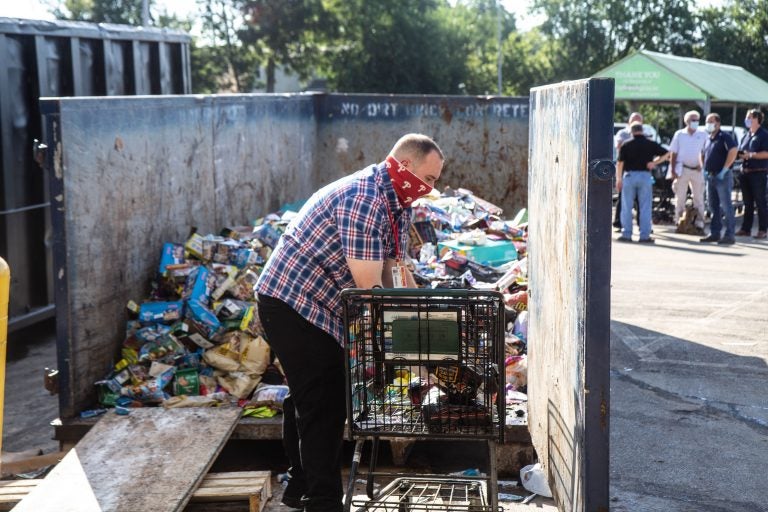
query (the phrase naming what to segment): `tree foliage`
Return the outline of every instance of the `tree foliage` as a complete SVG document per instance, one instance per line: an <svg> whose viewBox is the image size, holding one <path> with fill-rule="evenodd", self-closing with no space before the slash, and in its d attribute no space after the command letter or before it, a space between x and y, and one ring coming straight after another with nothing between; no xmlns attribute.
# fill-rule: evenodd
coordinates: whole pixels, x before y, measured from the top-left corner
<svg viewBox="0 0 768 512"><path fill-rule="evenodd" d="M277 68L306 80L315 77L327 78L330 90L349 92L418 94L497 94L498 50L502 47L503 95L525 95L532 86L589 76L636 50L643 49L740 65L768 80L768 0L725 0L724 5L696 10L692 0L593 0L585 3L568 0L533 0L532 12L545 15L543 24L531 30L517 31L515 17L494 0L197 0L197 20L182 20L156 11L153 0L149 0L152 24L189 30L198 26L191 50L194 92L246 92L265 82L268 92L274 89ZM139 25L141 21L141 0L43 0L57 3L53 10L60 18Z"/></svg>
<svg viewBox="0 0 768 512"><path fill-rule="evenodd" d="M570 0L534 0L533 6L534 12L546 15L546 20L541 27L541 32L556 43L549 48L550 60L557 64L553 79L558 80L589 76L603 68L637 50L648 50L684 56L692 56L696 24L691 0L595 0L587 2L574 2Z"/></svg>
<svg viewBox="0 0 768 512"><path fill-rule="evenodd" d="M765 80L768 80L768 0L731 0L722 6L705 8L700 14L701 39L695 46L694 50L697 57L707 60L741 66Z"/></svg>
<svg viewBox="0 0 768 512"><path fill-rule="evenodd" d="M245 22L238 32L238 36L243 43L253 47L266 70L266 90L270 92L274 91L276 66L280 66L304 79L308 78L319 64L326 48L328 39L335 36L339 21L323 0L238 0L241 9L245 15Z"/></svg>
<svg viewBox="0 0 768 512"><path fill-rule="evenodd" d="M65 19L101 23L125 24L138 26L142 25L142 0L64 0L51 10L58 19ZM150 8L154 2L149 0Z"/></svg>

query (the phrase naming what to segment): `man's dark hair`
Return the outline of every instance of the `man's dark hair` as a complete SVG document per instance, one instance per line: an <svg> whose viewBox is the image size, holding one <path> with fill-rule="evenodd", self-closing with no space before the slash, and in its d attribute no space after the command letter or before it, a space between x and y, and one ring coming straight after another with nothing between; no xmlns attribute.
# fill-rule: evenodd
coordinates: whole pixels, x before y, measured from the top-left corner
<svg viewBox="0 0 768 512"><path fill-rule="evenodd" d="M752 109L748 111L747 115L752 118L756 118L757 119L759 124L763 123L764 116L762 112L760 110L756 109Z"/></svg>
<svg viewBox="0 0 768 512"><path fill-rule="evenodd" d="M643 133L644 129L643 128L643 124L641 123L633 123L630 128L631 129L631 133L635 134L636 133Z"/></svg>
<svg viewBox="0 0 768 512"><path fill-rule="evenodd" d="M719 114L715 113L711 113L706 117L710 117L714 119L717 123L721 123L721 119Z"/></svg>
<svg viewBox="0 0 768 512"><path fill-rule="evenodd" d="M436 142L426 135L414 133L410 133L405 135L398 140L393 147L390 154L400 159L403 155L407 155L416 160L420 160L433 151L437 152L441 160L445 159L443 154Z"/></svg>

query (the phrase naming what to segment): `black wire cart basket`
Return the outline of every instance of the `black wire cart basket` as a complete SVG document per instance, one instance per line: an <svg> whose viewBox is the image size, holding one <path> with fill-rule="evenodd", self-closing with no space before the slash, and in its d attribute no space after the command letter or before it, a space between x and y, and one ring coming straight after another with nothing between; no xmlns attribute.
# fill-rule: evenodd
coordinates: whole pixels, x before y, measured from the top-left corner
<svg viewBox="0 0 768 512"><path fill-rule="evenodd" d="M387 511L434 510L483 512L498 511L496 463L496 442L503 442L505 414L503 359L504 355L504 312L502 295L496 292L457 290L352 289L342 292L346 355L348 360L347 382L348 436L356 442L345 501L345 510ZM487 476L460 477L441 475L406 475L376 472L376 457L380 437L486 441L489 461ZM371 440L372 449L366 485L368 500L352 497L364 440ZM397 477L378 494L374 493L374 479L378 476Z"/></svg>

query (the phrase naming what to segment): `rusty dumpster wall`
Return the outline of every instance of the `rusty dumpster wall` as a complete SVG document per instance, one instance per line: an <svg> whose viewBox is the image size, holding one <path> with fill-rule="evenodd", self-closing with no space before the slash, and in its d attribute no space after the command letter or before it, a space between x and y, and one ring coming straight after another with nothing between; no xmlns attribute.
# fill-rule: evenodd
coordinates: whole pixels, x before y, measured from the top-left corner
<svg viewBox="0 0 768 512"><path fill-rule="evenodd" d="M333 94L325 97L320 105L317 155L320 162L326 162L318 177L321 182L331 181L349 172L382 160L397 139L405 133L413 131L425 133L435 138L446 156L446 163L438 185L439 190L446 186L468 188L485 199L503 208L509 217L526 204L527 191L528 98L493 97L411 96Z"/></svg>
<svg viewBox="0 0 768 512"><path fill-rule="evenodd" d="M286 204L308 198L317 188L366 165L382 160L397 138L405 132L418 131L436 136L448 159L441 185L464 186L511 212L525 205L528 133L527 98L414 97L296 94L111 98L63 98L43 100L50 148L47 165L51 181L54 266L60 387L60 414L65 419L94 404L94 383L109 371L122 342L126 302L144 298L164 242L185 240L192 225L204 233L218 232L221 227L249 222Z"/></svg>
<svg viewBox="0 0 768 512"><path fill-rule="evenodd" d="M610 315L611 178L613 174L611 147L613 100L613 80L593 79L532 89L531 96L529 195L529 341L528 352L529 428L536 451L547 472L550 486L560 511L608 511L608 442ZM565 111L579 123L552 123Z"/></svg>
<svg viewBox="0 0 768 512"><path fill-rule="evenodd" d="M60 413L66 419L94 403L94 381L102 378L113 364L123 337L126 301L145 297L164 241L184 241L193 225L204 233L216 232L225 225L246 223L287 198L311 193L312 144L315 138L311 97L181 97L143 98L45 100L48 121L55 138L51 155L54 238L54 261L58 351L61 380Z"/></svg>

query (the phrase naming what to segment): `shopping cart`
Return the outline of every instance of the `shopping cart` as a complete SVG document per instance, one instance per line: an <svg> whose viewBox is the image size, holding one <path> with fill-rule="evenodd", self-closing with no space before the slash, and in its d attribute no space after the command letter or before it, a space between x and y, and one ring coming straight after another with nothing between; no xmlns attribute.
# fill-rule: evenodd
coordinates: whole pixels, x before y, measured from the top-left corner
<svg viewBox="0 0 768 512"><path fill-rule="evenodd" d="M496 442L503 442L505 414L503 359L504 353L504 310L501 293L473 290L352 290L342 292L346 353L348 359L347 396L349 439L356 441L344 510L396 511L425 510L491 512L499 511L496 466ZM407 475L376 472L379 437L484 441L488 448L488 476ZM372 440L370 462L366 484L367 500L352 497L365 440ZM378 493L374 493L374 477L396 477Z"/></svg>

